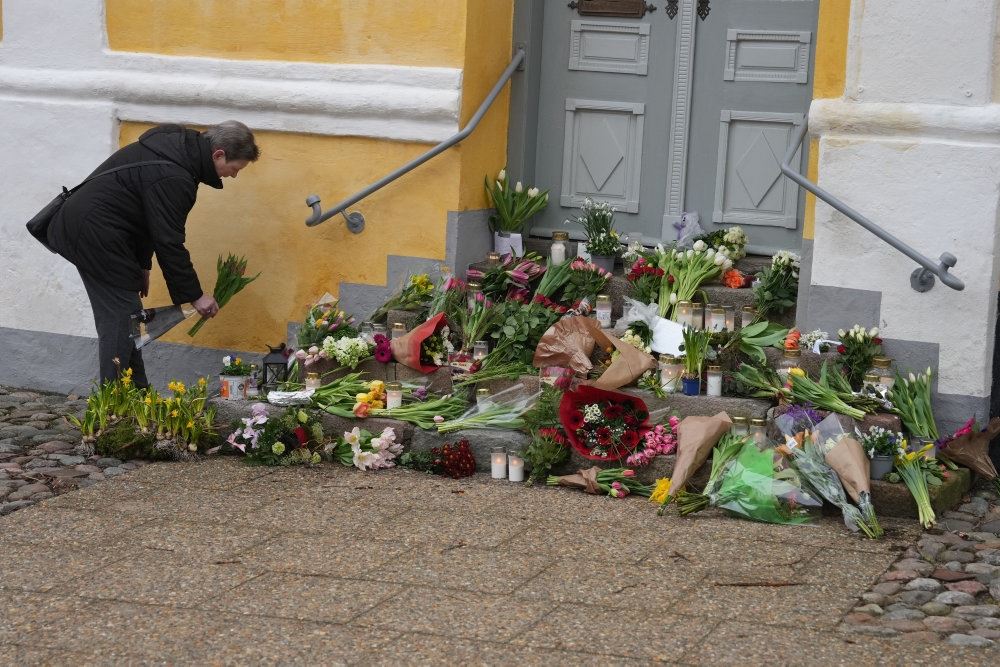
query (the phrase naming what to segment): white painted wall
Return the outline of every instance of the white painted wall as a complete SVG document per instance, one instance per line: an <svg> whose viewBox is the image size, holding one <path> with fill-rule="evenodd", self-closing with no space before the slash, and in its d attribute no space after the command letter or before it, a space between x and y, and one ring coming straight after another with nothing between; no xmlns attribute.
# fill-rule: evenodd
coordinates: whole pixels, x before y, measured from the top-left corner
<svg viewBox="0 0 1000 667"><path fill-rule="evenodd" d="M0 182L4 194L0 201L0 326L85 336L96 336L87 298L72 265L52 255L25 232L24 223L64 186L74 186L118 147L119 121L174 122L205 125L236 117L255 129L373 137L435 143L457 132L462 74L460 69L225 60L112 52L107 47L103 0L3 0L3 37L0 48Z"/></svg>
<svg viewBox="0 0 1000 667"><path fill-rule="evenodd" d="M996 0L963 0L960 4L880 0L853 3L846 99L814 102L810 112L810 130L820 137L819 184L933 259L947 250L960 258L953 272L966 282L966 290L957 293L939 283L927 294L912 291L908 277L916 265L826 205L817 205L812 284L882 291L882 331L887 338L941 343L939 392L984 397L990 394L1000 244L997 233L1000 174L1000 106L993 104Z"/></svg>

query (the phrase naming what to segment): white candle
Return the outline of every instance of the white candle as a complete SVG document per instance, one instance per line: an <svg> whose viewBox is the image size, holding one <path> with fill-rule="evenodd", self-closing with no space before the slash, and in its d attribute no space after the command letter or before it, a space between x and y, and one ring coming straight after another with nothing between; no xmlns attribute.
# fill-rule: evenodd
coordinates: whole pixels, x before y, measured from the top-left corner
<svg viewBox="0 0 1000 667"><path fill-rule="evenodd" d="M505 479L507 475L507 456L505 448L501 447L494 447L491 453L491 477L494 479Z"/></svg>
<svg viewBox="0 0 1000 667"><path fill-rule="evenodd" d="M386 409L393 409L400 408L402 404L402 396L403 392L400 383L389 383L386 387Z"/></svg>
<svg viewBox="0 0 1000 667"><path fill-rule="evenodd" d="M510 453L508 457L508 479L513 482L522 482L524 479L524 460L518 453Z"/></svg>

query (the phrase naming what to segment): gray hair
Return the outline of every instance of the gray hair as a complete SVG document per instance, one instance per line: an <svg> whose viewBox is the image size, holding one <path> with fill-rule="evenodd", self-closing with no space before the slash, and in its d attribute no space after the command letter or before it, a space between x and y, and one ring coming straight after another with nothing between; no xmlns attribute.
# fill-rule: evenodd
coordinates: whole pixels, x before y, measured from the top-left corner
<svg viewBox="0 0 1000 667"><path fill-rule="evenodd" d="M222 149L225 153L227 161L236 160L247 160L254 163L259 157L260 151L256 144L252 131L243 123L233 120L229 120L207 128L204 133L209 140L213 151Z"/></svg>

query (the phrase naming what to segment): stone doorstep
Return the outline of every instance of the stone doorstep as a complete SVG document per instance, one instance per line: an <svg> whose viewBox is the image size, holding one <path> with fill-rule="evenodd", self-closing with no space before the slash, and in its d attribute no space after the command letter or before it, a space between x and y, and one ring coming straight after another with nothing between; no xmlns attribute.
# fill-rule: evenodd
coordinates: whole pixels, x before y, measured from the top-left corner
<svg viewBox="0 0 1000 667"><path fill-rule="evenodd" d="M490 449L495 446L502 446L510 450L523 449L529 440L524 433L501 429L477 429L442 435L436 432L417 428L410 424L396 420L372 418L362 422L322 413L321 418L327 434L339 434L359 425L372 432L377 432L388 426L394 428L405 450L426 451L449 442L468 439L480 472L488 472L490 468ZM877 513L881 516L917 518L916 505L905 485L872 480L872 497ZM932 505L939 516L959 503L962 497L971 488L971 476L968 470L960 467L944 484L930 489ZM210 398L211 405L216 408L223 436L229 435L231 422L249 414L250 401L226 401ZM675 456L658 456L650 465L637 470L638 478L645 483L652 483L656 478L672 476L675 460ZM567 474L596 465L603 467L618 467L618 463L602 464L585 459L573 451L569 460L554 473ZM710 460L692 478L690 488L700 489L707 480L710 469ZM268 414L278 414L285 408L267 404ZM708 400L703 397L685 397L694 400ZM684 414L692 414L682 409Z"/></svg>

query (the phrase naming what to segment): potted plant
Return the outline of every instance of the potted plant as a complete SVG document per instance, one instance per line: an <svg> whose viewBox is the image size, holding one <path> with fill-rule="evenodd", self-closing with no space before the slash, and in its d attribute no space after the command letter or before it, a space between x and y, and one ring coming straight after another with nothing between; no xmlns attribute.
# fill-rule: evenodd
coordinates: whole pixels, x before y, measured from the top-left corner
<svg viewBox="0 0 1000 667"><path fill-rule="evenodd" d="M621 250L621 244L618 232L614 230L614 220L615 208L606 202L597 202L587 197L582 208L582 215L576 217L575 222L582 226L587 236L586 250L590 255L594 264L609 272L613 272L615 260Z"/></svg>
<svg viewBox="0 0 1000 667"><path fill-rule="evenodd" d="M905 445L905 440L902 433L896 432L877 426L871 426L866 433L862 433L860 429L855 429L859 441L871 461L870 472L870 478L874 480L880 480L892 471L894 458L901 444Z"/></svg>
<svg viewBox="0 0 1000 667"><path fill-rule="evenodd" d="M222 398L228 400L246 400L247 380L251 370L249 365L243 363L241 358L228 355L222 358L224 366L220 373L220 393Z"/></svg>
<svg viewBox="0 0 1000 667"><path fill-rule="evenodd" d="M486 193L495 211L489 218L490 227L494 234L494 250L502 255L510 253L516 256L523 255L523 243L522 232L528 220L548 204L548 191L541 192L537 187L525 187L519 180L512 188L505 169L503 168L492 183L487 177L485 184Z"/></svg>
<svg viewBox="0 0 1000 667"><path fill-rule="evenodd" d="M696 396L700 394L701 387L702 367L707 354L712 334L706 331L696 330L687 326L683 331L684 372L681 378L684 396Z"/></svg>

